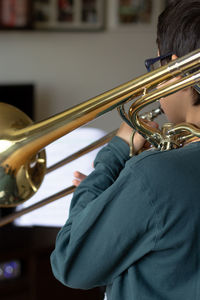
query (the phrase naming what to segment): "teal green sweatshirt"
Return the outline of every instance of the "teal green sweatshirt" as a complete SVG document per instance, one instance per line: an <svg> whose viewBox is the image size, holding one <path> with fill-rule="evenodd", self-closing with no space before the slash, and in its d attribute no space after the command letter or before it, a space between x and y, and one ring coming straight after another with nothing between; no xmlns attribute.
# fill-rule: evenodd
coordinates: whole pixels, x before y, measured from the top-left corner
<svg viewBox="0 0 200 300"><path fill-rule="evenodd" d="M129 159L129 146L116 136L110 143L99 152L95 160L95 169L80 185L76 190L72 199L69 218L58 234L55 249L51 256L51 265L55 277L65 285L77 289L88 289L99 286L106 286L107 300L200 300L200 294L200 172L200 142L191 143L183 148L162 152L155 150L146 151Z"/></svg>

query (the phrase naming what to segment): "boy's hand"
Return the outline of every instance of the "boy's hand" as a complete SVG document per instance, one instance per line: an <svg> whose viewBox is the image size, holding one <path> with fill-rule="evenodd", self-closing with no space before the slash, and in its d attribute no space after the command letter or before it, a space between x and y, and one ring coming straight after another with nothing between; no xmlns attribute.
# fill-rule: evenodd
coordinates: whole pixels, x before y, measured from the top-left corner
<svg viewBox="0 0 200 300"><path fill-rule="evenodd" d="M130 140L133 130L129 125L124 122L123 122L120 127L116 135L117 136L121 138L129 145L130 145ZM134 148L134 152L136 152L136 153L143 148L146 142L146 141L137 131L134 136L133 144ZM158 128L158 124L156 122L150 121L152 122L147 121L148 125L152 126L150 127Z"/></svg>
<svg viewBox="0 0 200 300"><path fill-rule="evenodd" d="M133 131L133 129L124 122L123 122L120 127L116 135L123 139L129 146L130 143L130 138ZM134 136L134 142L133 140L134 147L134 151L137 152L145 146L146 147L148 143L147 142L137 131ZM87 177L86 175L78 171L73 172L75 179L74 178L72 182L77 188L81 182ZM146 122L151 126L155 128L158 128L158 124L154 122L148 122L150 121Z"/></svg>
<svg viewBox="0 0 200 300"><path fill-rule="evenodd" d="M78 187L79 185L87 176L82 173L78 171L76 171L72 174L74 174L75 179L72 181L75 186Z"/></svg>

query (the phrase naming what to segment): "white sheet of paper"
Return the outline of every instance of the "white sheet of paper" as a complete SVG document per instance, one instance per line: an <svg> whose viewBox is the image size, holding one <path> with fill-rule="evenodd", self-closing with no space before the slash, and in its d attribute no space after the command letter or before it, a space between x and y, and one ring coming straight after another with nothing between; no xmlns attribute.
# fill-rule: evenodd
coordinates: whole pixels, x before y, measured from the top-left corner
<svg viewBox="0 0 200 300"><path fill-rule="evenodd" d="M100 149L97 149L66 165L46 175L40 188L36 194L32 198L25 202L16 209L19 210L35 203L72 185L73 176L73 172L77 170L87 175L93 170L92 164L95 158L97 153ZM86 146L104 136L106 133L100 129L83 127L75 130L72 132L54 142L46 147L47 161L47 167L48 167L63 159ZM27 214L15 220L15 225L20 226L52 226L59 227L63 226L67 219L72 195L68 195L45 206Z"/></svg>

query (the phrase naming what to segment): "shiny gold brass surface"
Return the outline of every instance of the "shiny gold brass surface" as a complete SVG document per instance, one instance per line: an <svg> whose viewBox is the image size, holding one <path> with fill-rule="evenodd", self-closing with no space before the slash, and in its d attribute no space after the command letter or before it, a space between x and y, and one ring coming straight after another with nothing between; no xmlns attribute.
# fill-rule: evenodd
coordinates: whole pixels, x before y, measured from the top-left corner
<svg viewBox="0 0 200 300"><path fill-rule="evenodd" d="M0 227L2 227L12 222L19 217L20 217L32 211L40 208L52 202L57 200L74 192L74 191L76 187L75 186L71 186L51 196L36 203L30 206L15 212L11 214L0 219Z"/></svg>
<svg viewBox="0 0 200 300"><path fill-rule="evenodd" d="M185 141L193 136L200 136L200 129L192 125L186 123L174 126L170 125L170 127L167 131L166 127L161 131L157 129L150 127L143 121L139 118L138 113L143 108L152 103L173 93L190 86L194 85L200 81L200 69L192 74L184 77L176 81L175 83L162 85L163 86L157 88L135 101L131 106L129 110L129 118L134 125L135 129L141 133L153 146L160 150L167 150L179 147L183 144L184 140Z"/></svg>
<svg viewBox="0 0 200 300"><path fill-rule="evenodd" d="M117 133L117 129L113 131L104 136L98 140L92 143L78 151L69 156L55 164L51 166L46 170L46 174L50 173L50 172L54 171L59 168L84 155L104 145L110 141L116 134Z"/></svg>
<svg viewBox="0 0 200 300"><path fill-rule="evenodd" d="M45 172L45 156L44 152L39 153L44 147L60 137L109 111L134 99L137 99L130 110L129 117L133 127L139 132L156 147L162 149L164 144L170 144L163 137L163 133L157 129L152 129L139 119L139 111L148 104L177 91L182 88L193 85L200 80L198 71L192 75L187 75L191 70L199 68L200 64L200 51L197 50L152 72L141 76L100 95L71 108L66 111L41 122L34 124L22 113L8 105L1 103L0 108L1 117L0 126L0 206L4 207L17 205L26 200L38 189ZM174 84L170 84L165 87L157 89L156 88L159 83L163 82L182 74L184 78ZM190 136L194 134L193 130L184 128L176 128L176 131L181 130L183 136ZM167 140L172 131L171 128L167 134ZM195 128L195 132L199 134L198 128Z"/></svg>
<svg viewBox="0 0 200 300"><path fill-rule="evenodd" d="M61 191L34 204L15 212L11 214L0 219L0 227L4 226L12 222L19 217L20 217L32 211L40 208L50 203L74 192L74 191L76 187L75 186L71 186ZM98 140L83 148L77 152L69 156L63 160L53 165L46 170L46 174L51 172L64 165L82 156L95 149L99 148L99 147L104 145L107 143L116 135L117 129L116 129Z"/></svg>
<svg viewBox="0 0 200 300"><path fill-rule="evenodd" d="M0 206L6 207L11 206L15 206L22 202L26 199L31 197L39 188L44 176L46 169L46 159L45 150L42 150L37 153L31 153L27 155L25 147L23 147L26 143L26 137L15 137L15 133L24 128L33 124L32 120L24 113L18 109L10 105L4 103L0 103L0 111L1 115L0 122L0 140L1 138L0 147Z"/></svg>

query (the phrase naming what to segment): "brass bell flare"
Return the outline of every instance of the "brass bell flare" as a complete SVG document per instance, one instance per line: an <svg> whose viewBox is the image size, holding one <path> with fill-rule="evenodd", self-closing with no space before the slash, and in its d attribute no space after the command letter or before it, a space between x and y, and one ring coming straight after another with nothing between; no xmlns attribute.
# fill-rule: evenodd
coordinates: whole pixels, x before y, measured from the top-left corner
<svg viewBox="0 0 200 300"><path fill-rule="evenodd" d="M32 151L28 151L26 134L20 136L16 135L17 132L33 124L32 120L24 113L15 107L5 103L0 103L0 113L1 111L0 126L1 131L0 140L0 206L7 207L11 207L20 204L33 195L38 190L40 186L46 171L46 156L44 149L33 155Z"/></svg>
<svg viewBox="0 0 200 300"><path fill-rule="evenodd" d="M150 128L139 116L139 112L148 105L164 97L181 89L199 84L200 80L199 68L200 66L200 50L196 50L189 54L151 72L138 77L108 91L88 100L46 120L34 124L29 117L18 109L10 105L4 103L0 103L0 201L0 207L6 207L18 205L30 198L39 188L46 172L46 157L44 147L73 130L118 107L126 104L133 100L136 100L129 109L129 113L123 115L128 117L128 122L131 122L132 127L141 134L156 148L163 150L163 145L167 145L169 149L173 148L173 144L177 145L177 140L169 141L169 135L173 130L173 126L169 129L167 134L155 128ZM176 127L175 136L180 129L182 135L188 138L195 135L200 137L200 130L197 128L193 128L185 126L183 129ZM160 84L180 75L182 79L161 88L157 88Z"/></svg>

